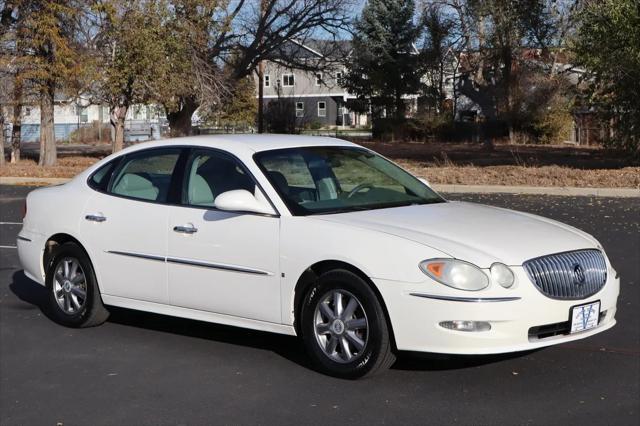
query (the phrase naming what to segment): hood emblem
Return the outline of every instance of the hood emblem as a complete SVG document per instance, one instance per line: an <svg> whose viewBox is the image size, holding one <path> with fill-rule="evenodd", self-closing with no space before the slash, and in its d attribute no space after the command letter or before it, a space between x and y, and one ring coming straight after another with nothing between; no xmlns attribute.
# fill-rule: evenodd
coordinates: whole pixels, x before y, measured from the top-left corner
<svg viewBox="0 0 640 426"><path fill-rule="evenodd" d="M585 274L583 269L581 265L577 263L573 265L573 280L575 285L579 285L580 286L584 284L585 282Z"/></svg>

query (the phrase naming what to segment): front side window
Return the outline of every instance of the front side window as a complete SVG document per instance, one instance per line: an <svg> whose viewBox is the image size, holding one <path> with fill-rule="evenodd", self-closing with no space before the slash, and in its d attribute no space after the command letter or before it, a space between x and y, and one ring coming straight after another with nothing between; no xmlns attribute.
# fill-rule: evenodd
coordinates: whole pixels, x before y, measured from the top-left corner
<svg viewBox="0 0 640 426"><path fill-rule="evenodd" d="M212 150L193 150L187 163L182 200L183 204L199 207L213 207L217 196L228 191L241 189L246 190L254 194L256 189L254 181L242 167L231 157Z"/></svg>
<svg viewBox="0 0 640 426"><path fill-rule="evenodd" d="M296 117L304 117L304 103L302 102L296 102Z"/></svg>
<svg viewBox="0 0 640 426"><path fill-rule="evenodd" d="M326 102L320 101L322 102L318 102L318 117L326 117Z"/></svg>
<svg viewBox="0 0 640 426"><path fill-rule="evenodd" d="M345 212L444 202L441 197L413 176L377 154L361 148L343 147L311 147L307 148L295 148L260 152L255 155L255 160L294 215L307 215Z"/></svg>
<svg viewBox="0 0 640 426"><path fill-rule="evenodd" d="M127 155L122 162L111 185L110 193L117 195L144 200L160 202L167 202L173 172L180 154L180 149L152 149Z"/></svg>
<svg viewBox="0 0 640 426"><path fill-rule="evenodd" d="M283 87L293 87L295 82L294 81L294 75L292 74L284 74L282 78L282 83Z"/></svg>

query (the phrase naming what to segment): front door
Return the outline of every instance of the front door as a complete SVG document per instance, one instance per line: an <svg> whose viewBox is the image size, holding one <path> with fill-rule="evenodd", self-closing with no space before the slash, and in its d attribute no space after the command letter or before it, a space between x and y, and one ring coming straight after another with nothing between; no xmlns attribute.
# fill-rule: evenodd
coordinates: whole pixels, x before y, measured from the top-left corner
<svg viewBox="0 0 640 426"><path fill-rule="evenodd" d="M169 218L168 249L167 257L170 301L172 305L269 322L280 323L279 218L275 216L218 211L213 207L216 196L230 190L245 189L255 194L260 190L247 170L234 158L219 151L207 149L193 149L186 164L182 198L183 206L170 206Z"/></svg>

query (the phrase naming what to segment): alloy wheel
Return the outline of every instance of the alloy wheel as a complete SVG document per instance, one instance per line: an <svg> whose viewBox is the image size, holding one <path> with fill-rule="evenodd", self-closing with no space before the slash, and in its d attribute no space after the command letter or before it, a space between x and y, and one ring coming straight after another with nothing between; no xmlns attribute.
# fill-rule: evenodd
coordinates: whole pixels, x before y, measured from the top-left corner
<svg viewBox="0 0 640 426"><path fill-rule="evenodd" d="M361 355L367 343L369 326L367 316L362 304L355 295L345 290L337 289L329 292L322 297L316 307L314 317L314 329L316 339L324 354L334 361L340 363L348 363L353 361Z"/></svg>
<svg viewBox="0 0 640 426"><path fill-rule="evenodd" d="M52 289L56 301L60 309L65 313L69 315L75 315L83 308L87 300L87 285L85 273L77 259L72 257L65 257L60 260L56 266Z"/></svg>

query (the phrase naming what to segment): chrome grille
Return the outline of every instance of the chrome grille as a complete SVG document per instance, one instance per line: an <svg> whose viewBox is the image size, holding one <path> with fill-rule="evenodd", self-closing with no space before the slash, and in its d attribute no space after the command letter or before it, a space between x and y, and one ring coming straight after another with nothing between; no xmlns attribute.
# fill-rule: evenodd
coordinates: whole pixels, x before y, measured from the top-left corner
<svg viewBox="0 0 640 426"><path fill-rule="evenodd" d="M596 293L604 286L607 277L606 264L603 254L598 250L593 249L589 250L580 250L549 255L528 260L523 265L533 283L537 286L540 291L551 298L568 300L577 299L583 299Z"/></svg>

